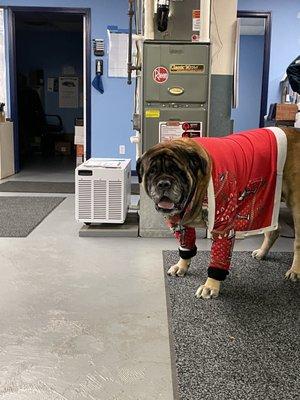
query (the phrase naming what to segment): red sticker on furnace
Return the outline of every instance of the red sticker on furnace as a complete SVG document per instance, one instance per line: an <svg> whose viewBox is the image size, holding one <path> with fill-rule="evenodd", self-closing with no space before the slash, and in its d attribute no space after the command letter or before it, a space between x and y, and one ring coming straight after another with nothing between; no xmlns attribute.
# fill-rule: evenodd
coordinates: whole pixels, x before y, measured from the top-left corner
<svg viewBox="0 0 300 400"><path fill-rule="evenodd" d="M156 83L160 84L164 83L168 80L169 74L168 69L162 66L157 66L153 71L153 79Z"/></svg>

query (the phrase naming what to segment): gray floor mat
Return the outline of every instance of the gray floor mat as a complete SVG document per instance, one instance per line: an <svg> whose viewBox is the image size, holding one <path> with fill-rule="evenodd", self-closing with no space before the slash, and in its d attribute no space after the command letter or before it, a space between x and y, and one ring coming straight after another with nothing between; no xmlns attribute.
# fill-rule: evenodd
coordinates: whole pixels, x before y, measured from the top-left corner
<svg viewBox="0 0 300 400"><path fill-rule="evenodd" d="M277 400L281 399L294 400L299 398L300 388L299 372L300 366L300 284L284 280L284 274L292 262L292 253L271 253L268 259L260 262L252 259L250 252L234 252L232 263L234 267L222 288L220 297L214 300L206 301L195 298L196 289L206 278L206 270L210 252L200 252L193 260L190 270L185 278L177 278L169 277L165 274L173 370L175 399L184 400L230 400ZM164 251L164 272L179 259L176 251Z"/></svg>
<svg viewBox="0 0 300 400"><path fill-rule="evenodd" d="M35 193L64 193L69 194L75 193L75 182L45 182L23 181L17 181L13 180L9 181L0 184L0 192L12 192Z"/></svg>
<svg viewBox="0 0 300 400"><path fill-rule="evenodd" d="M49 213L55 209L66 197L22 197L24 196L12 197L0 197L0 237L25 237L37 227Z"/></svg>
<svg viewBox="0 0 300 400"><path fill-rule="evenodd" d="M11 192L34 193L60 193L71 194L75 193L75 182L45 182L23 181L19 181L14 180L8 181L0 184L0 192ZM139 188L139 184L133 183L131 186L131 194L138 195L140 192Z"/></svg>

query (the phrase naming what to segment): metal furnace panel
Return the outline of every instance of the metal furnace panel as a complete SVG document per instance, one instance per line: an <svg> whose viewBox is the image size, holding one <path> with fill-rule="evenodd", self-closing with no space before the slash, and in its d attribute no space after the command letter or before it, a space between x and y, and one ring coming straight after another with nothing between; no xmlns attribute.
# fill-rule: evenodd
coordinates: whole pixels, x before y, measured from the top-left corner
<svg viewBox="0 0 300 400"><path fill-rule="evenodd" d="M199 34L199 21L198 16L201 14L199 13L200 1L198 0L180 0L174 1L174 0L170 2L170 9L168 23L168 27L166 31L162 32L158 31L155 24L155 33L154 40L164 40L173 41L180 40L191 41L194 34Z"/></svg>
<svg viewBox="0 0 300 400"><path fill-rule="evenodd" d="M174 103L178 102L199 103L207 103L208 93L209 61L209 45L194 43L170 43L162 42L158 43L152 42L145 42L144 47L144 68L143 72L144 90L144 102L166 102Z"/></svg>
<svg viewBox="0 0 300 400"><path fill-rule="evenodd" d="M151 107L147 107L144 111L143 143L143 152L156 144L160 141L161 123L172 121L188 122L195 123L201 122L201 135L206 137L207 127L207 110L204 108L182 108L184 107L176 108L163 108L159 109Z"/></svg>

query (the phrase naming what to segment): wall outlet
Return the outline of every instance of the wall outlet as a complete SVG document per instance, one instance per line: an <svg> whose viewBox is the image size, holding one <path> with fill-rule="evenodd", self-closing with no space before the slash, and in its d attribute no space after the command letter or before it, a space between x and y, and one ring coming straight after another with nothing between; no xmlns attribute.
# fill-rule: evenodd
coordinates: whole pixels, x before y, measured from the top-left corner
<svg viewBox="0 0 300 400"><path fill-rule="evenodd" d="M120 155L124 155L125 153L125 145L119 145L119 153Z"/></svg>

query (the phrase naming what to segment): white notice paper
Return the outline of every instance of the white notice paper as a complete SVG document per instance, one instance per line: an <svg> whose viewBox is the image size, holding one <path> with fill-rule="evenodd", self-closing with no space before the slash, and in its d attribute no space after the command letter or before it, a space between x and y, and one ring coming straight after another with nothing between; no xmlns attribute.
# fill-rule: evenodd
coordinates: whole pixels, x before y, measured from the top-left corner
<svg viewBox="0 0 300 400"><path fill-rule="evenodd" d="M59 77L59 108L78 108L78 77Z"/></svg>
<svg viewBox="0 0 300 400"><path fill-rule="evenodd" d="M115 33L108 31L109 37L109 49L108 72L108 77L127 77L128 48L128 34L124 33ZM136 58L137 54L136 47L136 41L133 34L132 53L132 62L134 66L136 63ZM132 73L132 77L136 77L136 73L134 70Z"/></svg>
<svg viewBox="0 0 300 400"><path fill-rule="evenodd" d="M177 121L172 121L164 122L164 121L159 123L159 141L162 142L168 141L180 138L184 135L186 135L189 137L202 137L202 121L183 121L185 122Z"/></svg>
<svg viewBox="0 0 300 400"><path fill-rule="evenodd" d="M198 9L194 10L193 9L192 16L192 30L195 31L200 31L200 10Z"/></svg>
<svg viewBox="0 0 300 400"><path fill-rule="evenodd" d="M166 122L160 122L159 125L159 141L162 142L173 140L182 137L183 130L182 128L182 124L179 122L170 124Z"/></svg>

